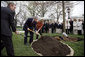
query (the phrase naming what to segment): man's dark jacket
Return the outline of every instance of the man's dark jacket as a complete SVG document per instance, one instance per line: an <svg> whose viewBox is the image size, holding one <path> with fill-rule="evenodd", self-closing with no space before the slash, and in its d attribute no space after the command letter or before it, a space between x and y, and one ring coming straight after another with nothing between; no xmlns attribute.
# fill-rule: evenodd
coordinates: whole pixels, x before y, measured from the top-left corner
<svg viewBox="0 0 85 57"><path fill-rule="evenodd" d="M27 31L27 28L33 29L34 26L34 30L36 30L36 26L37 22L32 20L35 20L32 18L28 18L25 23L23 27L23 30L26 31Z"/></svg>
<svg viewBox="0 0 85 57"><path fill-rule="evenodd" d="M10 8L7 7L1 7L1 34L6 35L6 36L12 36L12 31L14 32L16 31L15 23L14 23L14 15L16 14ZM13 30L11 31L11 30Z"/></svg>
<svg viewBox="0 0 85 57"><path fill-rule="evenodd" d="M73 27L73 21L69 21L70 25L70 28L72 31Z"/></svg>

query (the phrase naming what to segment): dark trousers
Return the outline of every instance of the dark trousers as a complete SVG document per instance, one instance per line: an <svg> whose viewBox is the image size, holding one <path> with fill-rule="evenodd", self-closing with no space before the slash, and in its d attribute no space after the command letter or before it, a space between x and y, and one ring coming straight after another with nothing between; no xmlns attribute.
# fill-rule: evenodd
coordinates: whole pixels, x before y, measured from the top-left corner
<svg viewBox="0 0 85 57"><path fill-rule="evenodd" d="M82 35L82 31L80 30L78 30L78 35Z"/></svg>
<svg viewBox="0 0 85 57"><path fill-rule="evenodd" d="M50 28L45 28L45 32L48 33L49 29Z"/></svg>
<svg viewBox="0 0 85 57"><path fill-rule="evenodd" d="M56 28L54 28L54 33L56 33Z"/></svg>
<svg viewBox="0 0 85 57"><path fill-rule="evenodd" d="M44 33L44 28L40 29L42 30L42 33Z"/></svg>
<svg viewBox="0 0 85 57"><path fill-rule="evenodd" d="M4 47L6 47L7 55L10 56L14 56L14 52L12 40L12 36L9 36L1 35L1 49L0 47L1 51Z"/></svg>
<svg viewBox="0 0 85 57"><path fill-rule="evenodd" d="M33 41L33 32L29 31L25 31L24 43L25 45L27 42L28 32L30 32L30 36L29 43L31 44Z"/></svg>
<svg viewBox="0 0 85 57"><path fill-rule="evenodd" d="M73 27L70 27L70 33L73 33Z"/></svg>
<svg viewBox="0 0 85 57"><path fill-rule="evenodd" d="M54 28L53 29L52 27L51 32L54 33Z"/></svg>
<svg viewBox="0 0 85 57"><path fill-rule="evenodd" d="M41 30L39 31L40 35L42 35L42 31ZM36 35L36 39L38 39L39 35Z"/></svg>
<svg viewBox="0 0 85 57"><path fill-rule="evenodd" d="M69 34L70 33L70 29L66 29L66 34Z"/></svg>

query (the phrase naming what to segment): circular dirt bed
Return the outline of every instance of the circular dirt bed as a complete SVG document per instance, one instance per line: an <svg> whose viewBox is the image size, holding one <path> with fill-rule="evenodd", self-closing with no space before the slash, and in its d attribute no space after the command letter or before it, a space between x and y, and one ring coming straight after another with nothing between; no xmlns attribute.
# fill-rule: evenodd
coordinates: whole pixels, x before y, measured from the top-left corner
<svg viewBox="0 0 85 57"><path fill-rule="evenodd" d="M53 37L46 36L42 36L41 38L36 41L32 43L32 47L35 52L41 54L43 55L41 56L65 56L69 54L70 54L71 50L70 49L67 45L63 44L57 40L53 39Z"/></svg>

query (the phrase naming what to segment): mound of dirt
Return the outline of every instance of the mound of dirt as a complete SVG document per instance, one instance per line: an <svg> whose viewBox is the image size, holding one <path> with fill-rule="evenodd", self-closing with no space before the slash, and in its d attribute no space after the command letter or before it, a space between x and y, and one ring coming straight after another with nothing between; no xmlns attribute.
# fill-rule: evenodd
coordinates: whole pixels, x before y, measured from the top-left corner
<svg viewBox="0 0 85 57"><path fill-rule="evenodd" d="M68 48L68 46L63 44L57 40L56 40L52 37L46 36L42 36L40 39L32 43L32 47L34 50L35 51L38 53L42 54L44 56L65 56L70 53L70 48Z"/></svg>
<svg viewBox="0 0 85 57"><path fill-rule="evenodd" d="M69 41L74 41L72 42L81 41L84 39L78 38L76 38L68 37Z"/></svg>
<svg viewBox="0 0 85 57"><path fill-rule="evenodd" d="M73 42L82 41L84 39L79 38L67 37L55 36L54 38L55 40L59 40L60 41L61 40Z"/></svg>

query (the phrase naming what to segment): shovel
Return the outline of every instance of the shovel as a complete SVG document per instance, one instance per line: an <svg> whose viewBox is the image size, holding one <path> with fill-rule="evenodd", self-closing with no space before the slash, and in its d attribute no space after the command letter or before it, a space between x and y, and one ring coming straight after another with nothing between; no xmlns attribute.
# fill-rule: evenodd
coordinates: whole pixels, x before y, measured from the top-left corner
<svg viewBox="0 0 85 57"><path fill-rule="evenodd" d="M36 34L36 33L36 32L30 29L27 29L30 31ZM40 33L37 34L38 35L41 37Z"/></svg>

